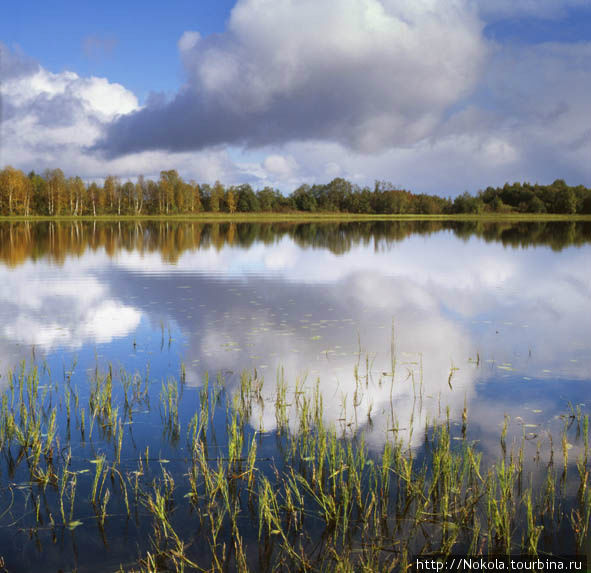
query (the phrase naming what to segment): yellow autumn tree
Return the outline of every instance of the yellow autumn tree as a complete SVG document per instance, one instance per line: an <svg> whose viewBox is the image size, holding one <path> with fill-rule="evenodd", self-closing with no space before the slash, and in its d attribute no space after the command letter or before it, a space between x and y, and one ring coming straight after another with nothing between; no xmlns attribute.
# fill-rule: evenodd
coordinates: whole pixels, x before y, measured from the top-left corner
<svg viewBox="0 0 591 573"><path fill-rule="evenodd" d="M227 190L225 199L229 214L233 214L236 210L236 204L237 206L236 196L232 187L231 187Z"/></svg>
<svg viewBox="0 0 591 573"><path fill-rule="evenodd" d="M0 172L0 200L6 213L10 215L15 214L24 214L28 215L31 187L28 179L23 172L8 165L5 169Z"/></svg>

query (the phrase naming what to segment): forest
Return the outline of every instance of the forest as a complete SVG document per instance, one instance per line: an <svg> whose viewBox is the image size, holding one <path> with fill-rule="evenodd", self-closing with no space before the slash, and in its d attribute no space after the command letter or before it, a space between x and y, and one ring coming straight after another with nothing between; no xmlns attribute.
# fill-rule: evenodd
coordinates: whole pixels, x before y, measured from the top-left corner
<svg viewBox="0 0 591 573"><path fill-rule="evenodd" d="M250 184L226 186L217 181L212 185L184 181L176 170L162 171L158 180L147 179L142 176L122 182L118 177L108 176L101 182L85 182L80 176L66 177L61 169L46 170L42 175L32 171L28 174L7 165L0 173L0 216L152 216L189 215L203 213L294 213L405 214L429 215L478 214L494 213L501 214L521 213L528 214L591 214L591 189L582 185L570 186L561 178L548 185L534 184L526 182L507 183L501 187L488 187L475 195L465 192L453 198L421 193L417 194L386 182L376 181L374 187L361 187L342 178L336 178L326 184L302 185L288 195L270 187L254 190Z"/></svg>

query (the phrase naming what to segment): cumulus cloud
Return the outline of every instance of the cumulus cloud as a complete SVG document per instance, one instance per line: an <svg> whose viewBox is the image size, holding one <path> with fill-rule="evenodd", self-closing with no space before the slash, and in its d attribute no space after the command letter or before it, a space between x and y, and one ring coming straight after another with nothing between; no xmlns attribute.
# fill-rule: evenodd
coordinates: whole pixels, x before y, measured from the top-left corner
<svg viewBox="0 0 591 573"><path fill-rule="evenodd" d="M9 164L27 171L61 166L69 173L89 178L102 177L109 173L132 178L140 173L157 177L160 170L175 168L185 176L212 182L218 179L231 182L258 181L265 173L260 166L241 165L234 161L228 149L205 150L197 154L190 152L171 154L165 151L144 151L114 158L108 161L88 151L112 121L118 117L140 109L137 97L122 85L97 77L86 78L69 71L52 73L18 50L10 50L0 42L0 75L2 79L0 86L0 168ZM192 36L188 35L186 41L190 43Z"/></svg>
<svg viewBox="0 0 591 573"><path fill-rule="evenodd" d="M577 183L591 181L588 158L591 153L591 125L582 118L591 117L591 101L588 96L591 85L591 75L588 64L591 54L591 43L566 44L545 43L527 46L498 46L487 67L487 71L470 106L451 117L438 133L438 145L449 142L467 150L472 155L486 160L489 181L528 179L536 178L548 182L558 177L566 177Z"/></svg>
<svg viewBox="0 0 591 573"><path fill-rule="evenodd" d="M546 183L561 177L572 183L591 184L591 125L583 119L591 116L589 59L591 43L520 43L491 40L484 31L487 24L518 18L569 18L573 9L588 7L588 0L521 2L466 0L340 0L338 10L330 2L239 0L233 9L224 32L207 36L187 29L178 40L179 53L187 81L172 98L153 93L142 107L130 91L103 78L84 78L67 71L55 75L19 53L0 46L2 65L2 112L0 165L11 164L26 170L66 165L69 171L91 179L110 173L125 177L157 177L160 170L175 168L186 178L202 182L251 183L257 187L269 185L290 191L305 182L327 181L339 175L363 186L384 179L418 192L452 194L521 179Z"/></svg>
<svg viewBox="0 0 591 573"><path fill-rule="evenodd" d="M24 75L34 74L40 68L39 64L27 56L20 49L12 50L8 50L4 44L0 42L0 75L3 83L13 80Z"/></svg>
<svg viewBox="0 0 591 573"><path fill-rule="evenodd" d="M344 176L363 185L382 178L421 192L455 193L520 179L548 182L558 177L589 184L591 175L588 158L591 139L588 125L579 118L591 116L588 94L591 80L587 64L591 44L499 44L484 38L483 24L505 18L533 17L533 3L481 2L476 0L404 2L369 0L345 0L346 9L337 11L328 3L259 2L242 0L234 7L225 33L207 37L188 30L178 42L187 82L171 101L158 98L143 108L113 122L98 146L112 158L152 148L171 153L228 145L244 149L260 148L266 159L249 169L256 181L295 187L302 182ZM541 2L536 17L559 18L567 10L585 4L576 0L561 3Z"/></svg>
<svg viewBox="0 0 591 573"><path fill-rule="evenodd" d="M396 145L411 144L429 135L439 123L446 109L470 92L476 83L486 50L477 16L462 0L407 2L368 0L345 0L338 5L307 0L295 4L287 0L274 1L242 0L233 8L226 32L204 38L193 32L185 33L179 43L188 82L171 101L156 101L112 124L100 146L112 156L147 149L188 150L220 144L259 146L294 140L331 140L364 152L370 152Z"/></svg>
<svg viewBox="0 0 591 573"><path fill-rule="evenodd" d="M591 124L585 119L591 116L591 76L588 65L591 54L591 43L561 44L557 42L531 45L497 45L491 48L486 69L473 95L453 112L426 138L412 145L393 147L372 155L360 154L335 142L294 142L285 145L283 151L293 156L301 167L302 180L319 178L326 180L333 176L342 176L361 184L371 183L374 179L385 179L418 192L452 194L520 180L548 182L561 177L574 184L591 184Z"/></svg>
<svg viewBox="0 0 591 573"><path fill-rule="evenodd" d="M267 172L280 178L287 178L294 174L298 166L296 160L291 156L284 156L276 154L273 154L266 157L263 163L263 167Z"/></svg>
<svg viewBox="0 0 591 573"><path fill-rule="evenodd" d="M130 113L138 108L138 101L134 94L119 84L112 83L103 78L83 78L72 72L53 73L0 44L0 58L2 62L2 83L0 87L2 114L1 134L2 138L2 162L13 163L17 166L45 159L53 159L71 153L74 148L82 153L83 148L92 143L100 136L105 125L121 114Z"/></svg>
<svg viewBox="0 0 591 573"><path fill-rule="evenodd" d="M186 53L191 51L197 44L201 36L198 32L194 31L185 31L181 37L178 42L178 48L182 55Z"/></svg>

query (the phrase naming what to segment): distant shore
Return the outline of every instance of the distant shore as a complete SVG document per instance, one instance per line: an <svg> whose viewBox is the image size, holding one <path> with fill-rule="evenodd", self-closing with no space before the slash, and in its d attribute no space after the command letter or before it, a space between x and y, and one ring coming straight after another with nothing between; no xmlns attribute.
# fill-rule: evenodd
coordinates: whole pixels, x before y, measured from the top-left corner
<svg viewBox="0 0 591 573"><path fill-rule="evenodd" d="M273 212L257 213L217 213L203 212L196 214L154 215L104 215L94 216L90 215L28 216L17 215L7 216L0 216L0 222L33 222L56 221L62 222L89 221L115 222L120 221L179 221L212 223L227 222L280 222L285 221L308 222L340 222L363 221L414 221L418 220L435 221L472 221L501 222L527 221L536 222L567 221L591 221L591 215L547 214L506 213L460 214L436 214L432 215L416 214L360 214L327 212L315 213L277 213Z"/></svg>

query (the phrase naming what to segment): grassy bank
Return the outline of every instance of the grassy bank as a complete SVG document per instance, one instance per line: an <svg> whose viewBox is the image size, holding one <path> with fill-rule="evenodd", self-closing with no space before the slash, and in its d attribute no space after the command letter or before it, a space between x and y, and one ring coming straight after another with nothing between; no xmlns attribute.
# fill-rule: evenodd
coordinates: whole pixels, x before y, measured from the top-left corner
<svg viewBox="0 0 591 573"><path fill-rule="evenodd" d="M0 222L26 222L59 221L69 222L78 221L175 221L218 222L281 222L285 221L306 222L389 221L462 221L511 222L530 221L534 222L557 221L591 221L591 215L531 214L514 213L500 214L495 213L477 214L433 215L418 215L414 214L390 215L336 213L329 212L323 213L303 213L298 212L290 213L201 213L190 215L152 215L134 216L130 215L118 216L114 215L92 216L33 216L29 217L19 216L0 216Z"/></svg>

